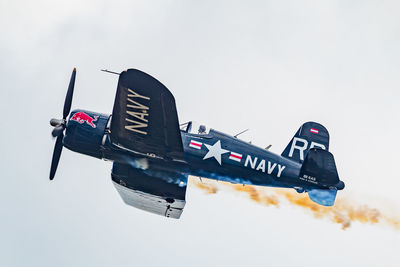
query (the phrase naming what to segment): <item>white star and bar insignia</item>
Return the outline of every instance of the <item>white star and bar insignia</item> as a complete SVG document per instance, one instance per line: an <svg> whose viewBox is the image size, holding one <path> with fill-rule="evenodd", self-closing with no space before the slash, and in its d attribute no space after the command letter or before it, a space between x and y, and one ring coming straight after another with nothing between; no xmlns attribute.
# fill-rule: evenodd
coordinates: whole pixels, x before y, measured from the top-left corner
<svg viewBox="0 0 400 267"><path fill-rule="evenodd" d="M217 160L217 161L221 166L221 155L227 153L231 151L226 150L221 148L221 143L219 139L214 145L212 145L204 144L209 151L207 153L204 157L203 160L213 157Z"/></svg>
<svg viewBox="0 0 400 267"><path fill-rule="evenodd" d="M221 155L230 152L229 159L237 162L241 162L242 156L243 155L232 151L226 150L221 147L221 143L219 139L214 145L212 145L206 144L195 140L191 140L189 144L189 147L200 150L204 144L208 150L208 151L204 157L203 156L203 160L210 158L215 158L220 165L222 165L221 160Z"/></svg>

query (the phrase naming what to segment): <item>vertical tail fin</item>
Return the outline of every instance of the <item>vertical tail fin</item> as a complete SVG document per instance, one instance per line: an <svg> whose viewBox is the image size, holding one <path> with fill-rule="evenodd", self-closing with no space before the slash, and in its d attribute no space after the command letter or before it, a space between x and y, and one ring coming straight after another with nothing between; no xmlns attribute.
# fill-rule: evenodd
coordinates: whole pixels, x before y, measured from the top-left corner
<svg viewBox="0 0 400 267"><path fill-rule="evenodd" d="M329 150L329 134L326 128L320 124L315 122L306 122L301 126L283 152L281 156L285 157L297 162L302 163L309 149L315 147L321 148L325 150Z"/></svg>

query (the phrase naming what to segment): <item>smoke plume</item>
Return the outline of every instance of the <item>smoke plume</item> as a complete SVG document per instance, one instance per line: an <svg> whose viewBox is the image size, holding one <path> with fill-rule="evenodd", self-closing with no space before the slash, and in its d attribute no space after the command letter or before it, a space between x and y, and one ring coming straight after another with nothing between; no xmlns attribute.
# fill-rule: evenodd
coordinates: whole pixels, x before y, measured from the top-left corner
<svg viewBox="0 0 400 267"><path fill-rule="evenodd" d="M400 218L392 215L383 213L381 210L351 201L347 199L338 197L334 206L330 207L321 206L311 201L306 193L299 194L292 189L279 189L260 187L248 185L234 184L223 182L216 182L215 180L205 179L199 180L198 178L192 177L190 181L198 188L203 190L209 194L214 194L221 190L234 192L238 192L245 195L251 200L263 206L273 206L278 207L282 204L287 203L297 206L307 211L318 219L327 219L335 223L340 224L343 230L349 228L353 222L366 223L375 225L378 224L385 224L390 226L397 230L400 230Z"/></svg>

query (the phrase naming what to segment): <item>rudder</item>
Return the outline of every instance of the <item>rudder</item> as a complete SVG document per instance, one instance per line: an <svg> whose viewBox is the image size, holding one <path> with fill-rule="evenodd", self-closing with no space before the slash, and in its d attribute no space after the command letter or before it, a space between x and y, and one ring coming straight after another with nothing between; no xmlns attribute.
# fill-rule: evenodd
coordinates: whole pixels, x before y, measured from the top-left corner
<svg viewBox="0 0 400 267"><path fill-rule="evenodd" d="M313 148L308 151L306 158L303 163L300 170L300 179L311 184L318 186L327 186L329 187L337 185L340 182L335 162L334 157L331 153L320 148Z"/></svg>
<svg viewBox="0 0 400 267"><path fill-rule="evenodd" d="M329 152L320 148L311 148L308 152L301 168L299 178L304 181L321 188L320 189L316 188L307 190L310 199L314 202L324 206L333 206L335 202L337 191L344 188L344 183L339 179L335 162L333 155Z"/></svg>

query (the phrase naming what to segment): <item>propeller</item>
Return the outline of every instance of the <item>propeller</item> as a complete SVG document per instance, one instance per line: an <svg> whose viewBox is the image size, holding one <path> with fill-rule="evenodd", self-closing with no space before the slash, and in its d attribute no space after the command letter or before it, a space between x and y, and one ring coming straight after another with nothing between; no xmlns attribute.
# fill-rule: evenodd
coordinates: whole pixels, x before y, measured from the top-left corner
<svg viewBox="0 0 400 267"><path fill-rule="evenodd" d="M64 135L64 131L66 127L66 119L70 112L72 101L75 81L76 73L76 68L74 68L71 77L66 96L64 104L63 113L63 119L50 119L50 125L54 127L52 134L53 137L57 137L53 153L50 172L50 180L53 180L55 175L63 147L63 143L62 143Z"/></svg>

